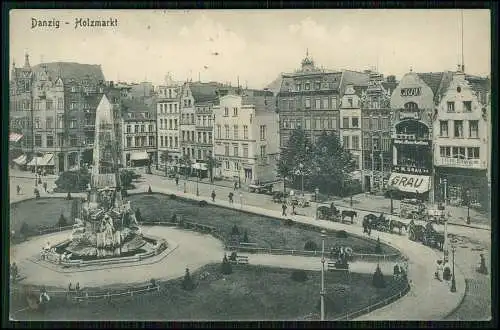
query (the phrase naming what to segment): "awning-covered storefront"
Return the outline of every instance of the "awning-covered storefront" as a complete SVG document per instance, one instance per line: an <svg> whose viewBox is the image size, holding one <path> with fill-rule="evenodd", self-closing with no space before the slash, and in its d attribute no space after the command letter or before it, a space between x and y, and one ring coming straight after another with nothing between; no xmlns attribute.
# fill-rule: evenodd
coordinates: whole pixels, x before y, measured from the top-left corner
<svg viewBox="0 0 500 330"><path fill-rule="evenodd" d="M27 160L27 156L24 154L22 155L17 158L13 160L13 162L20 166L22 166L26 164Z"/></svg>
<svg viewBox="0 0 500 330"><path fill-rule="evenodd" d="M395 189L406 192L410 192L414 193L416 192L420 193L424 193L430 190L430 176L415 175L398 173L391 173L391 175L388 182L389 186Z"/></svg>
<svg viewBox="0 0 500 330"><path fill-rule="evenodd" d="M35 157L26 165L29 166L54 166L54 157L52 153L48 153L46 154L45 154L41 157Z"/></svg>
<svg viewBox="0 0 500 330"><path fill-rule="evenodd" d="M140 152L135 152L131 153L130 158L130 160L149 160L149 156L147 152L146 151L142 151Z"/></svg>
<svg viewBox="0 0 500 330"><path fill-rule="evenodd" d="M23 134L15 133L10 133L9 136L9 141L12 142L18 142L23 136Z"/></svg>

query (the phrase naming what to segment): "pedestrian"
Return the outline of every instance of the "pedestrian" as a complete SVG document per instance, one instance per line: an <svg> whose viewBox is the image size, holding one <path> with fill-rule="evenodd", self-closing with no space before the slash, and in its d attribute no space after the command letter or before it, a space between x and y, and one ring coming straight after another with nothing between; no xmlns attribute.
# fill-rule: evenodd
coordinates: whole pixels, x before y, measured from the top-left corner
<svg viewBox="0 0 500 330"><path fill-rule="evenodd" d="M75 289L78 293L80 290L80 285L78 281L75 287Z"/></svg>
<svg viewBox="0 0 500 330"><path fill-rule="evenodd" d="M231 191L228 196L229 200L229 203L232 204L233 202L233 194Z"/></svg>
<svg viewBox="0 0 500 330"><path fill-rule="evenodd" d="M212 200L214 203L215 201L216 194L214 189L211 194Z"/></svg>
<svg viewBox="0 0 500 330"><path fill-rule="evenodd" d="M43 187L45 192L47 192L47 182L43 182Z"/></svg>
<svg viewBox="0 0 500 330"><path fill-rule="evenodd" d="M179 182L179 177L177 176L176 175L175 180L176 186L178 186Z"/></svg>
<svg viewBox="0 0 500 330"><path fill-rule="evenodd" d="M292 215L296 215L295 208L295 204L292 204Z"/></svg>
<svg viewBox="0 0 500 330"><path fill-rule="evenodd" d="M72 284L70 281L68 287L68 292L69 292L73 291Z"/></svg>
<svg viewBox="0 0 500 330"><path fill-rule="evenodd" d="M238 185L238 183L236 182L234 182L234 191L237 189Z"/></svg>
<svg viewBox="0 0 500 330"><path fill-rule="evenodd" d="M20 195L21 189L21 188L18 184L16 188L17 190L17 195Z"/></svg>
<svg viewBox="0 0 500 330"><path fill-rule="evenodd" d="M286 203L283 203L282 206L282 216L286 216L286 210L287 208Z"/></svg>

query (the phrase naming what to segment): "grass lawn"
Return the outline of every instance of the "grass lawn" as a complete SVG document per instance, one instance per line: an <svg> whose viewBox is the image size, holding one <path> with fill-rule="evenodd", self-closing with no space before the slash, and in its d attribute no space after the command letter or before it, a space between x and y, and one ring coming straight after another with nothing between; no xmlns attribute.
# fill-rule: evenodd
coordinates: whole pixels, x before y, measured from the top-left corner
<svg viewBox="0 0 500 330"><path fill-rule="evenodd" d="M10 229L15 230L17 234L23 222L27 224L30 232L37 233L37 228L40 226L56 226L62 212L67 220L69 225L73 223L72 219L70 219L72 200L67 200L63 198L42 198L37 200L33 199L16 203L10 205Z"/></svg>
<svg viewBox="0 0 500 330"><path fill-rule="evenodd" d="M221 275L219 263L205 266L192 274L197 287L192 291L181 290L181 278L162 283L160 293L153 293L132 297L115 298L109 303L104 300L86 304L69 304L62 298L53 298L49 307L44 314L37 312L20 312L14 317L21 320L183 320L291 320L298 319L311 313L319 314L320 272L307 271L308 279L304 282L298 282L291 279L291 273L295 270L247 265L233 265L233 273L229 275ZM378 289L371 286L372 274L351 274L350 283L345 273L329 272L326 277L326 310L327 318L333 319L348 311L356 311L399 292L405 285L401 282L392 280L391 276L386 277L387 288ZM210 275L202 280L199 275L207 271ZM22 306L18 300L17 307Z"/></svg>
<svg viewBox="0 0 500 330"><path fill-rule="evenodd" d="M301 228L297 226L284 226L280 220L264 216L251 214L226 208L210 205L202 207L198 206L198 202L179 198L171 199L168 195L156 194L136 194L128 197L133 208L139 208L144 221L171 221L173 214L182 215L183 220L212 226L217 228L229 243L231 236L231 230L234 225L238 227L240 234L247 230L249 242L256 243L259 247L304 250L304 246L307 241L313 241L321 248L321 238L318 232ZM347 234L346 238L339 238L333 233L325 244L325 250L334 245L348 246L352 248L355 253L375 253L376 241L370 240ZM395 254L400 252L386 244L381 244L383 254Z"/></svg>

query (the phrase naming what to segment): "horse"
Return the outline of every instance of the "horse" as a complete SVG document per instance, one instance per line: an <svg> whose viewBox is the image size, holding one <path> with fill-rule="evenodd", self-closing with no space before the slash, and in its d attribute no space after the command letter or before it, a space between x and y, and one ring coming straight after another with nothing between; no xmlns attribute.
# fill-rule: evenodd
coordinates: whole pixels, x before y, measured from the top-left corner
<svg viewBox="0 0 500 330"><path fill-rule="evenodd" d="M332 220L340 214L340 211L335 207L333 203L331 203L330 207L324 206L322 206L318 207L317 212L317 217L318 219L327 220Z"/></svg>
<svg viewBox="0 0 500 330"><path fill-rule="evenodd" d="M351 219L351 224L353 224L353 218L358 216L356 211L348 210L343 210L341 213L341 218L343 223L344 217L350 217Z"/></svg>
<svg viewBox="0 0 500 330"><path fill-rule="evenodd" d="M391 220L390 223L390 232L392 233L394 228L398 228L399 230L399 235L403 234L402 233L402 228L404 228L406 232L407 230L408 232L408 226L404 223L398 220Z"/></svg>
<svg viewBox="0 0 500 330"><path fill-rule="evenodd" d="M425 227L421 225L415 225L414 221L412 220L410 223L408 229L409 227L408 234L409 232L408 238L413 241L422 241L424 240L425 232Z"/></svg>

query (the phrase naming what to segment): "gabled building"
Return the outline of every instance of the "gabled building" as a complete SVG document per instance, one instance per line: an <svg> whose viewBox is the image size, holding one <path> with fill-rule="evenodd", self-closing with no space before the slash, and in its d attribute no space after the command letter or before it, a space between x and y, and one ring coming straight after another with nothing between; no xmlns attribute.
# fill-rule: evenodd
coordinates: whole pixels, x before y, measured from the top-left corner
<svg viewBox="0 0 500 330"><path fill-rule="evenodd" d="M243 90L238 94L229 94L220 98L220 104L214 107L215 135L214 155L221 165L215 172L215 176L233 180L242 184L262 183L276 180L276 161L279 151L278 119L275 109L275 101L272 91Z"/></svg>
<svg viewBox="0 0 500 330"><path fill-rule="evenodd" d="M489 203L488 187L489 179L488 170L491 166L489 159L491 151L491 129L489 97L491 88L489 79L467 75L460 71L453 73L452 80L444 92L434 114L433 128L435 145L434 152L435 179L434 184L437 200L446 201L455 205L464 205L469 201L474 204L487 208Z"/></svg>

